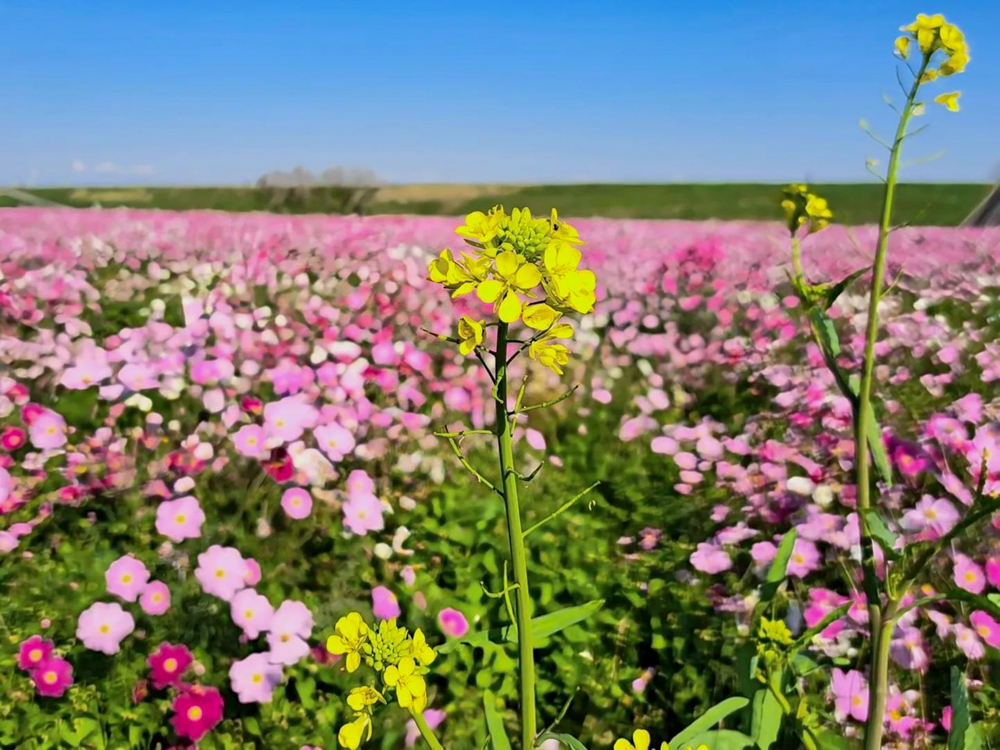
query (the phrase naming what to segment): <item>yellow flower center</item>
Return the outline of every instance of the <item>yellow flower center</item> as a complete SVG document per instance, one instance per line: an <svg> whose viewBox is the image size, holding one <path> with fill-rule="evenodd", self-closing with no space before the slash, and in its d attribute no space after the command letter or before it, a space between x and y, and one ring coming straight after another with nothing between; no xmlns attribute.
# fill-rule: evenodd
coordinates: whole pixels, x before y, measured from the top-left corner
<svg viewBox="0 0 1000 750"><path fill-rule="evenodd" d="M171 673L176 671L178 667L178 663L176 659L172 658L169 658L164 661L163 666L164 670Z"/></svg>
<svg viewBox="0 0 1000 750"><path fill-rule="evenodd" d="M194 721L198 721L202 717L203 713L201 708L197 706L192 706L187 713L189 720Z"/></svg>
<svg viewBox="0 0 1000 750"><path fill-rule="evenodd" d="M179 524L184 524L186 521L186 515L184 514L178 514L176 517L176 522Z"/></svg>
<svg viewBox="0 0 1000 750"><path fill-rule="evenodd" d="M29 652L28 657L29 661L36 662L41 660L42 656L42 651L39 649L34 649Z"/></svg>
<svg viewBox="0 0 1000 750"><path fill-rule="evenodd" d="M862 702L860 696L854 695L856 696L852 696L851 701L854 706L860 706Z"/></svg>
<svg viewBox="0 0 1000 750"><path fill-rule="evenodd" d="M215 576L219 579L220 579L224 578L226 574L224 569L217 569L215 573Z"/></svg>
<svg viewBox="0 0 1000 750"><path fill-rule="evenodd" d="M56 672L52 671L46 671L43 677L44 682L51 685L57 682L58 676Z"/></svg>
<svg viewBox="0 0 1000 750"><path fill-rule="evenodd" d="M970 570L965 573L964 575L965 581L972 582L976 580L976 576L975 572Z"/></svg>
<svg viewBox="0 0 1000 750"><path fill-rule="evenodd" d="M260 673L255 673L252 677L252 681L255 683L259 683L262 681L263 677Z"/></svg>
<svg viewBox="0 0 1000 750"><path fill-rule="evenodd" d="M247 620L252 618L254 614L252 610L248 609L244 611L244 616Z"/></svg>
<svg viewBox="0 0 1000 750"><path fill-rule="evenodd" d="M129 574L125 574L121 576L121 582L124 584L129 584L132 580L132 576Z"/></svg>
<svg viewBox="0 0 1000 750"><path fill-rule="evenodd" d="M110 627L106 624L102 624L99 629L99 630L102 634L106 634L110 631Z"/></svg>
<svg viewBox="0 0 1000 750"><path fill-rule="evenodd" d="M977 631L981 637L986 638L990 636L991 632L990 627L983 625L978 627Z"/></svg>

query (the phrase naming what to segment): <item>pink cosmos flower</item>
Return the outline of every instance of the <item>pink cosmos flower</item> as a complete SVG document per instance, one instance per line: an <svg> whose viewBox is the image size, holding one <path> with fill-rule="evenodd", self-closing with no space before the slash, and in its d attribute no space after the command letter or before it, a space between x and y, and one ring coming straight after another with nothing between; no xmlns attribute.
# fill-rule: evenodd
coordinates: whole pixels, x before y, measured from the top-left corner
<svg viewBox="0 0 1000 750"><path fill-rule="evenodd" d="M353 434L339 424L332 423L316 427L313 432L318 447L334 462L338 462L353 451L356 443Z"/></svg>
<svg viewBox="0 0 1000 750"><path fill-rule="evenodd" d="M364 470L356 469L350 472L346 481L345 486L347 492L349 496L374 494L375 486L373 481Z"/></svg>
<svg viewBox="0 0 1000 750"><path fill-rule="evenodd" d="M44 408L33 420L29 429L30 440L35 447L40 450L58 449L67 443L66 432L66 423L62 416L55 412Z"/></svg>
<svg viewBox="0 0 1000 750"><path fill-rule="evenodd" d="M201 528L205 520L205 516L197 499L192 496L184 496L174 500L161 502L157 509L156 528L157 532L167 537L173 542L178 543L190 538L201 538Z"/></svg>
<svg viewBox="0 0 1000 750"><path fill-rule="evenodd" d="M248 570L245 580L246 585L251 587L257 585L260 581L262 577L262 572L260 566L254 558L246 558L245 560Z"/></svg>
<svg viewBox="0 0 1000 750"><path fill-rule="evenodd" d="M236 592L246 587L246 579L250 571L245 560L236 548L211 545L208 550L198 556L198 566L194 573L201 585L204 592L230 602Z"/></svg>
<svg viewBox="0 0 1000 750"><path fill-rule="evenodd" d="M195 685L179 693L172 706L175 715L170 719L175 731L181 737L198 742L222 720L224 703L220 693L216 688Z"/></svg>
<svg viewBox="0 0 1000 750"><path fill-rule="evenodd" d="M929 531L929 539L937 539L943 536L956 525L960 517L959 513L951 502L945 499L938 499L925 495L913 509L906 511L902 519L901 525L904 530L913 533Z"/></svg>
<svg viewBox="0 0 1000 750"><path fill-rule="evenodd" d="M232 689L237 695L241 703L270 703L274 688L282 681L282 670L280 666L271 663L266 654L256 653L232 664L229 671L229 675Z"/></svg>
<svg viewBox="0 0 1000 750"><path fill-rule="evenodd" d="M390 589L384 586L376 586L372 591L373 613L376 618L384 620L389 620L398 617L401 613L397 598Z"/></svg>
<svg viewBox="0 0 1000 750"><path fill-rule="evenodd" d="M189 650L183 645L174 645L168 642L160 643L156 651L148 657L147 662L151 672L151 680L154 688L159 689L169 686L179 686L186 670L193 662L193 657Z"/></svg>
<svg viewBox="0 0 1000 750"><path fill-rule="evenodd" d="M310 515L313 505L313 499L310 493L305 489L298 487L293 487L286 490L283 494L281 500L281 506L285 513L291 518L297 520L301 520L306 518Z"/></svg>
<svg viewBox="0 0 1000 750"><path fill-rule="evenodd" d="M861 722L866 720L868 711L869 693L867 682L862 674L855 670L844 672L838 668L834 668L832 672L831 687L835 702L835 715L838 721L842 722L849 717Z"/></svg>
<svg viewBox="0 0 1000 750"><path fill-rule="evenodd" d="M260 458L266 452L265 445L266 436L263 428L255 424L249 424L241 427L232 437L233 442L236 448L237 452L246 457L253 458Z"/></svg>
<svg viewBox="0 0 1000 750"><path fill-rule="evenodd" d="M253 588L245 588L234 595L231 601L231 613L234 623L242 628L247 637L251 639L257 638L261 632L269 629L273 620L274 610L266 597L258 593Z"/></svg>
<svg viewBox="0 0 1000 750"><path fill-rule="evenodd" d="M128 602L135 602L146 585L150 577L150 573L144 564L129 554L115 560L106 570L105 577L108 592Z"/></svg>
<svg viewBox="0 0 1000 750"><path fill-rule="evenodd" d="M64 659L50 656L41 661L31 672L31 677L39 695L47 697L62 697L66 690L73 684L72 667L70 663Z"/></svg>
<svg viewBox="0 0 1000 750"><path fill-rule="evenodd" d="M164 614L169 610L171 601L170 591L167 585L160 581L151 581L143 588L140 598L140 605L145 613L154 616L159 616Z"/></svg>
<svg viewBox="0 0 1000 750"><path fill-rule="evenodd" d="M344 524L353 534L364 535L371 531L378 531L384 529L384 522L381 503L375 495L369 494L357 494L351 496L347 502L343 504L342 509L344 516Z"/></svg>
<svg viewBox="0 0 1000 750"><path fill-rule="evenodd" d="M920 672L925 672L930 663L930 658L926 649L922 633L918 628L912 627L898 629L890 645L890 656L899 666L905 669L910 669Z"/></svg>
<svg viewBox="0 0 1000 750"><path fill-rule="evenodd" d="M51 640L43 639L38 635L33 635L21 643L19 648L18 663L18 667L23 670L31 670L50 657L54 648L54 644Z"/></svg>
<svg viewBox="0 0 1000 750"><path fill-rule="evenodd" d="M439 624L443 632L449 637L460 638L468 632L469 628L469 624L463 613L453 608L447 608L440 611L438 617Z"/></svg>
<svg viewBox="0 0 1000 750"><path fill-rule="evenodd" d="M985 654L985 648L982 642L977 635L976 631L960 623L955 623L954 629L956 644L965 654L970 660L977 660L982 658Z"/></svg>
<svg viewBox="0 0 1000 750"><path fill-rule="evenodd" d="M119 651L121 641L134 630L134 621L131 614L123 610L118 603L96 602L79 615L76 636L88 649L112 655Z"/></svg>
<svg viewBox="0 0 1000 750"><path fill-rule="evenodd" d="M971 613L970 620L972 627L978 636L989 645L994 648L1000 648L1000 624L984 611L978 610Z"/></svg>
<svg viewBox="0 0 1000 750"><path fill-rule="evenodd" d="M102 350L96 350L78 359L76 365L66 368L63 373L59 383L64 387L71 390L85 389L102 382L112 376L112 371L107 362L107 353Z"/></svg>
<svg viewBox="0 0 1000 750"><path fill-rule="evenodd" d="M956 554L954 568L954 579L957 586L974 594L980 594L984 590L986 581L982 568L967 556L962 554Z"/></svg>
<svg viewBox="0 0 1000 750"><path fill-rule="evenodd" d="M318 414L315 408L307 404L299 396L290 396L275 402L266 404L264 408L264 426L268 437L275 437L286 443L298 440L306 429L311 427L315 424Z"/></svg>
<svg viewBox="0 0 1000 750"><path fill-rule="evenodd" d="M821 556L814 542L806 539L796 538L788 566L787 571L790 576L803 578L811 572L819 568L821 560Z"/></svg>
<svg viewBox="0 0 1000 750"><path fill-rule="evenodd" d="M313 617L311 611L301 602L289 600L282 603L275 611L268 629L267 641L270 648L269 658L273 663L289 665L295 664L309 653L309 646L307 640L311 635L313 627Z"/></svg>
<svg viewBox="0 0 1000 750"><path fill-rule="evenodd" d="M915 715L919 702L920 696L919 692L912 690L901 692L894 689L890 692L886 708L886 722L890 730L905 739L909 739L910 735L920 724L919 718Z"/></svg>
<svg viewBox="0 0 1000 750"><path fill-rule="evenodd" d="M987 578L991 586L995 588L1000 588L1000 558L989 558L985 565L985 570Z"/></svg>
<svg viewBox="0 0 1000 750"><path fill-rule="evenodd" d="M693 567L700 572L712 575L731 569L733 564L729 555L720 547L711 543L699 543L696 550L690 557L690 562Z"/></svg>

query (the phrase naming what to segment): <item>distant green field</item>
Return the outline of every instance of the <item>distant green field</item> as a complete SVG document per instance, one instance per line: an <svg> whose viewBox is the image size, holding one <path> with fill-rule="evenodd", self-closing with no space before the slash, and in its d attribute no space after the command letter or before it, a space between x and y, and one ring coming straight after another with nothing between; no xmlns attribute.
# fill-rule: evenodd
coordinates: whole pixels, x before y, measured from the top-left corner
<svg viewBox="0 0 1000 750"><path fill-rule="evenodd" d="M514 186L494 185L411 185L382 187L364 207L365 214L457 215L498 203L508 206L526 206L544 214L554 205L566 216L579 217L640 218L702 220L774 219L779 217L780 186L772 184L672 184L650 185L602 184ZM29 191L38 197L64 205L82 207L95 205L178 210L211 209L229 211L263 211L275 208L269 196L254 187L106 187L97 188L48 188ZM895 218L898 223L947 226L959 224L992 188L984 184L916 184L903 184L898 191ZM828 199L838 222L854 225L878 221L882 185L874 184L815 184L811 188ZM315 189L284 211L291 213L340 213L344 204L342 189ZM17 200L0 194L0 207L18 205Z"/></svg>

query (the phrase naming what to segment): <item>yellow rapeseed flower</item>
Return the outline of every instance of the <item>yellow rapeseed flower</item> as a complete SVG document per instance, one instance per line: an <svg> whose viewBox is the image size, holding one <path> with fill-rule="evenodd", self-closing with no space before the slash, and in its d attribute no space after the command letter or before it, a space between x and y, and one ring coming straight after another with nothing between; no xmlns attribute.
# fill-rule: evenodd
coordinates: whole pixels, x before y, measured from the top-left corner
<svg viewBox="0 0 1000 750"><path fill-rule="evenodd" d="M541 280L541 275L537 267L527 262L523 256L511 251L504 251L497 255L495 261L495 278L481 281L477 288L477 294L482 302L493 303L501 321L507 323L514 323L521 317L522 305L518 292L530 296L532 290Z"/></svg>
<svg viewBox="0 0 1000 750"><path fill-rule="evenodd" d="M948 57L938 68L938 73L942 76L948 76L964 72L965 69L970 59L967 50L959 50Z"/></svg>
<svg viewBox="0 0 1000 750"><path fill-rule="evenodd" d="M482 322L475 320L468 316L462 315L458 323L457 331L460 342L459 350L464 355L469 355L475 350L476 346L481 345L484 339L484 330Z"/></svg>
<svg viewBox="0 0 1000 750"><path fill-rule="evenodd" d="M456 233L466 238L482 243L488 243L494 239L499 229L500 220L504 214L502 207L496 207L488 214L478 211L472 212L465 217L465 224L456 229Z"/></svg>
<svg viewBox="0 0 1000 750"><path fill-rule="evenodd" d="M416 664L413 658L405 657L400 660L398 665L391 665L384 671L383 678L387 686L395 688L397 701L401 707L408 708L412 706L415 711L421 711L426 703L426 684L423 677L416 673Z"/></svg>
<svg viewBox="0 0 1000 750"><path fill-rule="evenodd" d="M961 95L961 91L955 91L953 92L943 93L935 97L934 102L945 106L950 111L955 112L959 111L958 99Z"/></svg>
<svg viewBox="0 0 1000 750"><path fill-rule="evenodd" d="M551 235L554 240L560 240L572 244L585 244L574 227L558 218L557 210L552 208L550 217Z"/></svg>
<svg viewBox="0 0 1000 750"><path fill-rule="evenodd" d="M424 666L428 666L435 660L437 653L426 643L426 638L422 630L418 628L415 632L412 639L412 651L414 658Z"/></svg>
<svg viewBox="0 0 1000 750"><path fill-rule="evenodd" d="M489 258L473 258L461 252L461 261L456 261L449 249L445 249L429 266L429 279L453 291L453 299L466 294L474 290L477 284L486 278L491 263Z"/></svg>
<svg viewBox="0 0 1000 750"><path fill-rule="evenodd" d="M366 713L359 713L354 720L342 726L338 734L338 742L341 746L352 750L356 750L364 740L372 738L372 724L370 716Z"/></svg>
<svg viewBox="0 0 1000 750"><path fill-rule="evenodd" d="M833 215L826 200L810 193L807 197L805 208L805 212L808 217L810 225L810 232L814 232L819 231L829 225Z"/></svg>
<svg viewBox="0 0 1000 750"><path fill-rule="evenodd" d="M549 328L561 317L561 313L555 310L547 304L542 303L527 306L524 310L522 315L522 319L526 326L538 330L545 330Z"/></svg>
<svg viewBox="0 0 1000 750"><path fill-rule="evenodd" d="M326 646L330 653L336 655L346 655L346 665L348 672L354 672L359 667L363 648L366 643L369 631L368 627L359 613L353 612L348 615L340 618L336 624L336 635L332 635L328 638Z"/></svg>
<svg viewBox="0 0 1000 750"><path fill-rule="evenodd" d="M896 53L904 60L908 58L911 39L909 36L901 36L896 39L895 44Z"/></svg>
<svg viewBox="0 0 1000 750"><path fill-rule="evenodd" d="M347 698L347 703L350 708L356 712L360 713L368 709L378 703L386 703L384 696L375 688L370 686L354 687Z"/></svg>
<svg viewBox="0 0 1000 750"><path fill-rule="evenodd" d="M565 345L553 342L557 339L567 339L573 336L573 327L564 323L555 326L539 340L532 343L529 347L529 357L559 374L563 374L562 366L569 363L569 350Z"/></svg>
<svg viewBox="0 0 1000 750"><path fill-rule="evenodd" d="M643 729L636 729L633 733L632 741L623 738L616 741L612 750L649 750L651 739L649 732ZM662 742L659 750L669 750L668 743Z"/></svg>

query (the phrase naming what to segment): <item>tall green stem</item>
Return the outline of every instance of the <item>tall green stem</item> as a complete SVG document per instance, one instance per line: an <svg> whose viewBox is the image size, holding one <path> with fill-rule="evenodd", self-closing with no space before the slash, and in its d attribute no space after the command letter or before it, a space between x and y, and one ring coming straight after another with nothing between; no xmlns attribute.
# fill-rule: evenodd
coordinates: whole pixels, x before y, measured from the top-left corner
<svg viewBox="0 0 1000 750"><path fill-rule="evenodd" d="M869 622L873 639L869 709L866 725L865 750L877 750L881 748L888 679L889 648L895 621L894 602L889 601L883 611L881 597L872 596L878 591L875 569L874 546L867 516L871 503L870 459L868 448L868 428L873 416L871 397L874 374L875 347L879 325L879 305L884 284L886 260L900 152L913 111L915 98L928 62L926 55L908 95L893 142L887 171L877 247L873 266L863 368L855 427L855 453L857 504L861 542L862 563L868 600Z"/></svg>
<svg viewBox="0 0 1000 750"><path fill-rule="evenodd" d="M427 724L422 712L414 711L411 706L410 713L425 743L433 750L443 750L443 747Z"/></svg>
<svg viewBox="0 0 1000 750"><path fill-rule="evenodd" d="M502 481L502 489L505 503L508 535L515 585L515 610L518 639L522 734L522 750L532 750L535 744L536 730L534 647L531 629L531 603L527 573L527 565L518 496L517 475L514 466L510 416L507 409L507 376L508 327L507 323L500 323L497 334L497 345L495 356L497 373L496 396L496 432Z"/></svg>

